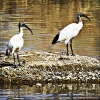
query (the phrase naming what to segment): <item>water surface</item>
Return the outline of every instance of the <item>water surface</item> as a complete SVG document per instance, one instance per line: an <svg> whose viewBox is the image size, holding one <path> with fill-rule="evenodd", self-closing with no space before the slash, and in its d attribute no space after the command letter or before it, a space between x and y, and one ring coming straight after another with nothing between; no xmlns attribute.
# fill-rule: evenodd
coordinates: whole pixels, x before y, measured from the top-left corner
<svg viewBox="0 0 100 100"><path fill-rule="evenodd" d="M50 83L46 84L37 83L31 86L23 85L20 86L19 84L18 86L12 85L10 86L6 85L2 85L0 91L0 100L19 100L18 98L20 98L20 100L81 100L81 99L88 100L100 100L100 84L83 84L85 83L81 84L71 84L53 83L55 84Z"/></svg>

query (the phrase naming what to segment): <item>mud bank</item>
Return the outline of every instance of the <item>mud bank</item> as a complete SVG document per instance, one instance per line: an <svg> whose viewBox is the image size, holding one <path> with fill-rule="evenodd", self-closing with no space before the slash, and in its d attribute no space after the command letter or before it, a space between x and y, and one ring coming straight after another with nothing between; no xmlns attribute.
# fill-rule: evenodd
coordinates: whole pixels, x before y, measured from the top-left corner
<svg viewBox="0 0 100 100"><path fill-rule="evenodd" d="M63 54L59 53L38 52L34 52L30 51L31 52L20 52L20 58L21 66L17 66L17 68L14 68L13 63L13 58L11 57L5 59L5 62L4 59L4 55L5 55L2 51L0 54L0 84L8 83L15 84L34 84L40 82L38 83L47 82L55 82L79 83L87 82L88 83L100 83L100 61L94 58L89 57L85 56L78 56L80 55L72 56L66 56L66 55L64 52ZM16 65L18 64L16 58Z"/></svg>

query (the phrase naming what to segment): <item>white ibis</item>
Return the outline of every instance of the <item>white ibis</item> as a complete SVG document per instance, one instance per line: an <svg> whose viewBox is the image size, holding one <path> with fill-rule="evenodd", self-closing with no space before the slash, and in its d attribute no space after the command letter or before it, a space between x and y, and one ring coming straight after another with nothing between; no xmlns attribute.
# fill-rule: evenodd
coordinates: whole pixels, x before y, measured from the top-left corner
<svg viewBox="0 0 100 100"><path fill-rule="evenodd" d="M66 43L67 55L69 55L68 50L68 43L70 43L71 53L72 51L72 56L74 56L74 53L72 47L72 41L74 37L78 35L79 31L82 29L83 25L81 18L82 17L84 17L90 20L91 19L84 14L80 12L77 14L77 17L78 23L74 23L70 24L61 30L54 38L52 42L52 44L57 44L55 43L64 41L65 45Z"/></svg>
<svg viewBox="0 0 100 100"><path fill-rule="evenodd" d="M14 53L18 54L17 55L17 57L19 65L20 67L20 62L18 53L21 48L22 48L24 43L23 34L23 27L26 27L29 31L30 29L31 34L33 35L33 34L30 28L26 25L24 24L26 23L21 22L20 21L18 25L19 31L19 33L15 35L9 40L6 51L6 56L10 56L8 55L12 54L14 58L14 66L16 66L15 63L15 57Z"/></svg>

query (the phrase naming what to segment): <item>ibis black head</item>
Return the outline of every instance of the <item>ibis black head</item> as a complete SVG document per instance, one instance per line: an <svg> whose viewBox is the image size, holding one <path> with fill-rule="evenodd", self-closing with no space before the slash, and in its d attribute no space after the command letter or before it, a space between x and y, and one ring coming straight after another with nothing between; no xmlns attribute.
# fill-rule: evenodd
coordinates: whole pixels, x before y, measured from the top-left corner
<svg viewBox="0 0 100 100"><path fill-rule="evenodd" d="M29 31L30 29L30 31L33 36L33 33L31 29L24 23L23 22L19 22L18 26L19 28L19 32L20 30L20 28L23 27L27 28Z"/></svg>
<svg viewBox="0 0 100 100"><path fill-rule="evenodd" d="M81 12L80 11L77 15L77 17L78 21L80 17L84 17L88 19L89 20L91 19L86 15Z"/></svg>

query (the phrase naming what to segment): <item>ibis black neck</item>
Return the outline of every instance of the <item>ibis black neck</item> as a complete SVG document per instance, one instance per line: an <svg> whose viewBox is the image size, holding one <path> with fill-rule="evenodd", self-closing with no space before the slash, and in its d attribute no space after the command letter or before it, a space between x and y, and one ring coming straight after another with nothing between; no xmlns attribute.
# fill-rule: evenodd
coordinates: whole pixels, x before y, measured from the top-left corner
<svg viewBox="0 0 100 100"><path fill-rule="evenodd" d="M82 21L80 16L77 17L78 23Z"/></svg>

